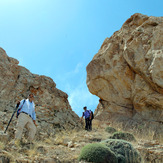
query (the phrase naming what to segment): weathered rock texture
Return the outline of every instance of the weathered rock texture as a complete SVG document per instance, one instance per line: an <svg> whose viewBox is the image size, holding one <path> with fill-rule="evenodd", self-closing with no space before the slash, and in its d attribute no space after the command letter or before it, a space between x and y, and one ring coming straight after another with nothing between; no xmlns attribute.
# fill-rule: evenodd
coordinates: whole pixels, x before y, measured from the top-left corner
<svg viewBox="0 0 163 163"><path fill-rule="evenodd" d="M31 73L30 71L23 67L18 65L20 63L15 59L7 56L6 52L0 47L0 130L4 130L12 114L14 109L17 102L25 98L27 98L29 93L33 93L35 96L36 112L37 118L38 128L44 132L38 132L38 136L47 135L55 133L55 129L66 129L78 127L80 126L79 122L79 118L72 110L67 98L69 98L67 94L56 88L56 85L50 77L36 75ZM8 130L12 129L12 126L15 127L16 120L15 116Z"/></svg>
<svg viewBox="0 0 163 163"><path fill-rule="evenodd" d="M163 17L156 17L139 14L135 14L125 22L120 30L114 33L110 38L106 38L99 51L94 57L87 67L87 85L91 93L98 96L100 98L100 102L96 110L96 117L100 119L110 120L115 118L118 120L126 119L125 123L130 122L127 126L133 127L132 123L147 121L154 131L158 131L163 133L163 85Z"/></svg>

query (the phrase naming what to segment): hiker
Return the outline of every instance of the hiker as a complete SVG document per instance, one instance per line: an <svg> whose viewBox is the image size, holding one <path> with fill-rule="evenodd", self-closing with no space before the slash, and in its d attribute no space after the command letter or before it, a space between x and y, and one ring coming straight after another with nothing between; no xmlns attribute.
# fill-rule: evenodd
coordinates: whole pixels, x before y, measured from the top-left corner
<svg viewBox="0 0 163 163"><path fill-rule="evenodd" d="M17 106L18 104L18 112L20 112L16 114L18 114L17 117L18 118L17 127L15 135L15 143L18 147L20 144L20 142L22 135L24 127L26 127L29 131L29 143L33 143L32 142L36 133L36 118L35 109L35 105L33 101L34 100L34 96L33 94L29 94L28 99L24 99L19 102L18 102Z"/></svg>
<svg viewBox="0 0 163 163"><path fill-rule="evenodd" d="M91 110L87 110L87 109L86 105L84 108L83 106L84 111L82 116L81 119L82 122L83 117L85 117L85 130L90 131L92 130L92 114Z"/></svg>

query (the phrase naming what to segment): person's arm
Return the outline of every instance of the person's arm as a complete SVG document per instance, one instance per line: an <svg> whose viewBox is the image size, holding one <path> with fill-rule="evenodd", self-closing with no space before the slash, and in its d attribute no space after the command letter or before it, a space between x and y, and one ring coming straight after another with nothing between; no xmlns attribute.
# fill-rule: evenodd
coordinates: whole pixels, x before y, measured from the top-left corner
<svg viewBox="0 0 163 163"><path fill-rule="evenodd" d="M80 121L82 121L84 116L84 111L83 114Z"/></svg>
<svg viewBox="0 0 163 163"><path fill-rule="evenodd" d="M37 126L36 121L34 119L33 122L37 128Z"/></svg>
<svg viewBox="0 0 163 163"><path fill-rule="evenodd" d="M37 126L36 121L36 115L34 111L34 114L32 118L33 120L34 125L35 123L35 126Z"/></svg>
<svg viewBox="0 0 163 163"><path fill-rule="evenodd" d="M20 101L17 103L17 106L19 110L23 105L24 99Z"/></svg>
<svg viewBox="0 0 163 163"><path fill-rule="evenodd" d="M81 122L83 119L83 115L81 118Z"/></svg>
<svg viewBox="0 0 163 163"><path fill-rule="evenodd" d="M34 110L32 114L33 123L34 123L37 128L36 119L35 106L34 104Z"/></svg>
<svg viewBox="0 0 163 163"><path fill-rule="evenodd" d="M22 107L24 103L24 100L20 100L22 101L18 101L16 106L17 110L16 117L17 119L19 114L20 114L20 110Z"/></svg>

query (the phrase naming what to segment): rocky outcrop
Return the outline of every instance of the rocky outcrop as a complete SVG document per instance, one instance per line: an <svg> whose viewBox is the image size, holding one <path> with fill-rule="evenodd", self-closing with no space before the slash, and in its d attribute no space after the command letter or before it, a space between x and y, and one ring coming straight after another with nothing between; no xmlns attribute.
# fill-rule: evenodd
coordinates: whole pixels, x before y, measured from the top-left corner
<svg viewBox="0 0 163 163"><path fill-rule="evenodd" d="M87 85L91 93L98 96L100 100L99 104L96 110L96 117L100 119L110 120L113 119L124 121L125 125L130 120L129 127L134 127L130 124L146 121L156 132L156 128L163 133L162 122L163 124L163 17L156 17L139 14L134 14L124 23L121 29L113 34L110 38L106 38L99 51L94 57L87 67Z"/></svg>
<svg viewBox="0 0 163 163"><path fill-rule="evenodd" d="M23 67L18 65L20 63L15 59L7 56L6 52L0 47L0 130L4 130L11 116L16 105L17 101L27 98L29 93L33 93L35 96L36 111L38 127L39 132L38 133L38 137L43 137L47 135L52 134L56 132L56 130L74 128L80 127L79 118L72 110L69 104L68 99L68 95L60 90L56 88L56 85L53 80L49 77L32 74L30 71ZM12 122L8 130L13 130L13 126L14 128L16 123L16 118L14 117Z"/></svg>

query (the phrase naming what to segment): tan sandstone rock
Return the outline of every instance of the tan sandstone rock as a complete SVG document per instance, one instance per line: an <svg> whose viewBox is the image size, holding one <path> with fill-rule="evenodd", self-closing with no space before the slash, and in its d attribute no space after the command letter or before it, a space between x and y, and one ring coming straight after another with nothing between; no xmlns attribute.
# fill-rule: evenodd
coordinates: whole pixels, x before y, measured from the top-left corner
<svg viewBox="0 0 163 163"><path fill-rule="evenodd" d="M39 131L41 131L47 135L54 134L58 130L80 127L79 118L72 110L69 104L68 99L68 95L62 91L56 88L56 85L53 80L49 77L33 74L30 71L23 67L18 65L20 63L16 59L8 57L5 51L0 47L0 123L1 121L0 128L2 130L4 130L12 114L14 109L17 102L27 97L30 92L35 95L36 113L39 132L38 130L37 134L38 134L37 138L42 136ZM17 119L16 121L15 115L9 128L8 133L15 127Z"/></svg>
<svg viewBox="0 0 163 163"><path fill-rule="evenodd" d="M108 120L117 118L122 120L125 116L127 120L142 121L147 121L151 123L155 123L156 122L159 127L159 130L163 122L163 17L158 17L148 16L140 14L134 14L125 22L120 30L115 32L110 38L106 38L99 51L94 57L87 67L87 85L91 93L98 96L100 100L99 104L96 110L96 118ZM161 132L163 132L163 128L161 127Z"/></svg>

